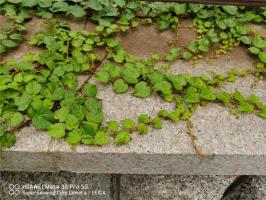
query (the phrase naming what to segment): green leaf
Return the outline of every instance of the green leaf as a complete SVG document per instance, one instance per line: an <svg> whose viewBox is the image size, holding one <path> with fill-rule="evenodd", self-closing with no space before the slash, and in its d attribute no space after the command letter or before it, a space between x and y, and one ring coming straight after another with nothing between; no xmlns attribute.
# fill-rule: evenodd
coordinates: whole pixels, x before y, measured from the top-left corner
<svg viewBox="0 0 266 200"><path fill-rule="evenodd" d="M66 120L66 119L70 113L70 108L68 107L63 107L55 111L54 116L55 119L59 120L59 122L65 122Z"/></svg>
<svg viewBox="0 0 266 200"><path fill-rule="evenodd" d="M199 43L198 49L204 52L208 52L209 50L209 43L210 43L208 39L206 37L204 38L203 38L199 40L198 41L198 45Z"/></svg>
<svg viewBox="0 0 266 200"><path fill-rule="evenodd" d="M242 94L238 91L234 91L236 92L233 94L234 99L236 99L241 105L241 103L245 103L245 99Z"/></svg>
<svg viewBox="0 0 266 200"><path fill-rule="evenodd" d="M100 111L90 111L92 112L88 112L86 116L86 118L87 120L98 124L102 123L102 122L104 119L104 114Z"/></svg>
<svg viewBox="0 0 266 200"><path fill-rule="evenodd" d="M238 39L244 44L249 45L251 44L251 39L250 38L246 36L243 36Z"/></svg>
<svg viewBox="0 0 266 200"><path fill-rule="evenodd" d="M260 49L256 47L250 47L249 50L252 54L258 55L260 53Z"/></svg>
<svg viewBox="0 0 266 200"><path fill-rule="evenodd" d="M112 88L114 92L119 93L124 93L128 90L128 86L123 79L119 79L117 80L113 83L113 87Z"/></svg>
<svg viewBox="0 0 266 200"><path fill-rule="evenodd" d="M99 11L103 9L103 7L98 0L89 0L87 4L88 6L94 10Z"/></svg>
<svg viewBox="0 0 266 200"><path fill-rule="evenodd" d="M165 30L169 28L170 26L170 22L167 20L158 19L156 23L157 23L158 28L161 30Z"/></svg>
<svg viewBox="0 0 266 200"><path fill-rule="evenodd" d="M131 137L127 131L122 130L120 131L119 131L115 137L114 142L114 144L124 144L128 143L131 139Z"/></svg>
<svg viewBox="0 0 266 200"><path fill-rule="evenodd" d="M37 0L23 0L22 2L22 6L25 7L32 7L36 5L37 5Z"/></svg>
<svg viewBox="0 0 266 200"><path fill-rule="evenodd" d="M186 11L186 4L176 4L174 7L174 12L177 14L175 15L180 15L185 13Z"/></svg>
<svg viewBox="0 0 266 200"><path fill-rule="evenodd" d="M253 94L252 94L248 96L246 100L248 100L246 101L254 105L258 108L261 108L262 107L262 103L260 99L260 98Z"/></svg>
<svg viewBox="0 0 266 200"><path fill-rule="evenodd" d="M81 134L82 136L82 131L80 129L77 129L73 130L67 134L66 139L65 139L69 144L74 145L78 144L81 140L82 139Z"/></svg>
<svg viewBox="0 0 266 200"><path fill-rule="evenodd" d="M106 133L102 131L98 131L95 136L94 140L94 144L99 145L103 145L108 143L109 141L109 137Z"/></svg>
<svg viewBox="0 0 266 200"><path fill-rule="evenodd" d="M92 145L94 142L94 138L90 135L83 135L82 138L81 142L84 144L88 145Z"/></svg>
<svg viewBox="0 0 266 200"><path fill-rule="evenodd" d="M240 103L239 107L238 105L238 110L241 112L253 112L254 110L254 106L246 102L242 102L244 103Z"/></svg>
<svg viewBox="0 0 266 200"><path fill-rule="evenodd" d="M118 51L117 55L113 55L113 58L115 62L119 63L123 63L124 59L125 59L124 54L125 53L119 52Z"/></svg>
<svg viewBox="0 0 266 200"><path fill-rule="evenodd" d="M118 40L112 38L108 38L110 39L107 39L106 43L108 44L106 45L112 48L118 46L120 44Z"/></svg>
<svg viewBox="0 0 266 200"><path fill-rule="evenodd" d="M148 124L150 122L150 118L149 115L145 114L140 114L138 117L138 121L141 123Z"/></svg>
<svg viewBox="0 0 266 200"><path fill-rule="evenodd" d="M78 119L75 115L69 114L66 118L65 124L65 128L68 130L72 130L78 128L79 124L79 120Z"/></svg>
<svg viewBox="0 0 266 200"><path fill-rule="evenodd" d="M22 39L22 35L17 33L14 33L9 36L10 38L11 39L16 41L20 41Z"/></svg>
<svg viewBox="0 0 266 200"><path fill-rule="evenodd" d="M96 75L96 79L101 82L101 83L106 84L109 82L109 77L110 77L108 73L105 71L99 71L101 72L97 72Z"/></svg>
<svg viewBox="0 0 266 200"><path fill-rule="evenodd" d="M83 87L85 88L83 89L86 96L91 97L96 97L97 93L97 89L96 85L92 84L87 84Z"/></svg>
<svg viewBox="0 0 266 200"><path fill-rule="evenodd" d="M61 138L65 136L65 125L62 123L55 123L57 124L50 125L48 129L48 133L50 136L59 139L57 138Z"/></svg>
<svg viewBox="0 0 266 200"><path fill-rule="evenodd" d="M28 94L26 93L25 93L21 96L16 98L15 101L15 105L18 106L18 110L21 111L22 111L26 110L29 106L32 100Z"/></svg>
<svg viewBox="0 0 266 200"><path fill-rule="evenodd" d="M118 6L123 7L126 5L126 1L124 0L114 0L114 1Z"/></svg>
<svg viewBox="0 0 266 200"><path fill-rule="evenodd" d="M82 7L75 5L73 6L69 6L68 13L68 14L72 14L73 16L78 18L82 17L86 15L86 13Z"/></svg>
<svg viewBox="0 0 266 200"><path fill-rule="evenodd" d="M92 45L88 44L83 44L82 46L82 50L86 52L89 52L93 50L93 49Z"/></svg>
<svg viewBox="0 0 266 200"><path fill-rule="evenodd" d="M222 6L223 10L230 14L231 15L236 15L238 11L238 7L236 6Z"/></svg>
<svg viewBox="0 0 266 200"><path fill-rule="evenodd" d="M175 90L179 91L183 89L183 88L187 83L186 77L182 75L171 75L167 76L167 79L171 81L173 85Z"/></svg>
<svg viewBox="0 0 266 200"><path fill-rule="evenodd" d="M115 132L117 132L118 131L120 127L118 123L118 122L111 120L113 121L109 121L107 124L107 127L108 131Z"/></svg>
<svg viewBox="0 0 266 200"><path fill-rule="evenodd" d="M168 117L171 121L176 122L180 121L180 117L181 113L179 112L171 112L167 115L167 119Z"/></svg>
<svg viewBox="0 0 266 200"><path fill-rule="evenodd" d="M136 84L134 88L134 92L133 95L137 97L143 98L147 97L151 95L151 89L147 84L146 82L142 81L140 81L140 82Z"/></svg>
<svg viewBox="0 0 266 200"><path fill-rule="evenodd" d="M24 117L21 113L17 112L16 113L15 112L9 120L8 123L10 127L16 127L24 122Z"/></svg>
<svg viewBox="0 0 266 200"><path fill-rule="evenodd" d="M200 94L198 93L196 88L194 87L189 87L186 92L185 96L184 97L185 102L190 103L199 103L201 101Z"/></svg>
<svg viewBox="0 0 266 200"><path fill-rule="evenodd" d="M90 111L98 111L102 110L102 101L95 98L89 98L85 103L86 108Z"/></svg>
<svg viewBox="0 0 266 200"><path fill-rule="evenodd" d="M54 122L53 113L53 112L48 109L42 108L38 110L37 110L35 114L32 119L32 122L33 126L37 128L38 129L45 130Z"/></svg>
<svg viewBox="0 0 266 200"><path fill-rule="evenodd" d="M231 100L231 95L229 93L222 91L215 94L215 95L217 99L222 101L226 106L228 106Z"/></svg>
<svg viewBox="0 0 266 200"><path fill-rule="evenodd" d="M64 12L68 11L69 7L68 3L66 2L57 2L53 3L53 5L51 9L53 12Z"/></svg>
<svg viewBox="0 0 266 200"><path fill-rule="evenodd" d="M196 53L198 49L198 47L196 43L197 42L191 42L187 47L191 52ZM185 55L185 57L190 57L187 55ZM184 55L183 56L184 58Z"/></svg>
<svg viewBox="0 0 266 200"><path fill-rule="evenodd" d="M183 53L183 58L187 60L191 58L192 56L192 54L188 51L187 51Z"/></svg>
<svg viewBox="0 0 266 200"><path fill-rule="evenodd" d="M76 104L72 104L70 109L72 114L76 117L77 117L79 121L84 119L86 115L86 110L84 106Z"/></svg>
<svg viewBox="0 0 266 200"><path fill-rule="evenodd" d="M148 126L147 125L143 123L139 123L137 129L139 134L143 135L148 133Z"/></svg>
<svg viewBox="0 0 266 200"><path fill-rule="evenodd" d="M216 97L213 92L213 88L211 87L208 87L204 88L201 90L200 97L203 99L207 100L212 101L216 99Z"/></svg>
<svg viewBox="0 0 266 200"><path fill-rule="evenodd" d="M262 53L261 51L258 55L258 56L261 62L262 61L264 63L266 63L266 53L264 50Z"/></svg>
<svg viewBox="0 0 266 200"><path fill-rule="evenodd" d="M166 118L168 115L170 113L166 110L161 110L158 112L158 116Z"/></svg>
<svg viewBox="0 0 266 200"><path fill-rule="evenodd" d="M195 87L196 88L202 89L206 87L206 85L204 81L203 81L201 77L191 77L187 79L187 82L191 84L191 86Z"/></svg>
<svg viewBox="0 0 266 200"><path fill-rule="evenodd" d="M0 138L0 147L10 148L11 147L15 144L16 140L16 135L13 133L10 133L6 134Z"/></svg>
<svg viewBox="0 0 266 200"><path fill-rule="evenodd" d="M15 42L15 41L7 39L3 40L1 41L3 42L1 42L3 46L7 47L8 48L13 48L19 45Z"/></svg>
<svg viewBox="0 0 266 200"><path fill-rule="evenodd" d="M42 8L47 8L52 6L53 0L38 0L38 5Z"/></svg>
<svg viewBox="0 0 266 200"><path fill-rule="evenodd" d="M193 4L192 3L188 4L188 5L191 11L195 13L199 12L199 10L200 10L205 6L202 4Z"/></svg>
<svg viewBox="0 0 266 200"><path fill-rule="evenodd" d="M265 105L261 111L257 113L258 116L264 119L266 119L266 107Z"/></svg>
<svg viewBox="0 0 266 200"><path fill-rule="evenodd" d="M158 117L154 117L156 118L152 119L152 122L153 128L157 129L161 129L162 127L162 120Z"/></svg>
<svg viewBox="0 0 266 200"><path fill-rule="evenodd" d="M22 0L8 0L6 1L14 4L17 4L22 2Z"/></svg>
<svg viewBox="0 0 266 200"><path fill-rule="evenodd" d="M121 68L118 67L113 65L114 64L109 63L105 63L104 66L104 68L109 74L112 78L120 77L121 72Z"/></svg>
<svg viewBox="0 0 266 200"><path fill-rule="evenodd" d="M176 59L177 59L177 58L179 55L181 51L181 49L179 48L172 48L169 52L165 57L165 60L168 61L172 61Z"/></svg>
<svg viewBox="0 0 266 200"><path fill-rule="evenodd" d="M266 46L266 40L262 39L260 36L256 36L253 40L252 42L255 47L260 48L265 48Z"/></svg>
<svg viewBox="0 0 266 200"><path fill-rule="evenodd" d="M30 82L29 82L26 87L26 92L29 94L34 95L38 94L41 90L41 86L38 82L34 81Z"/></svg>
<svg viewBox="0 0 266 200"><path fill-rule="evenodd" d="M131 84L135 84L139 81L138 79L140 75L139 71L138 70L138 69L131 67L126 67L122 72L122 76L124 80Z"/></svg>
<svg viewBox="0 0 266 200"><path fill-rule="evenodd" d="M135 124L135 122L133 120L129 119L125 119L121 121L123 126L125 129L130 130L134 128Z"/></svg>
<svg viewBox="0 0 266 200"><path fill-rule="evenodd" d="M156 83L153 88L155 91L160 92L165 95L173 94L172 93L172 85L167 81L163 81Z"/></svg>
<svg viewBox="0 0 266 200"><path fill-rule="evenodd" d="M1 124L0 127L0 139L3 135L4 137L5 130L3 126Z"/></svg>

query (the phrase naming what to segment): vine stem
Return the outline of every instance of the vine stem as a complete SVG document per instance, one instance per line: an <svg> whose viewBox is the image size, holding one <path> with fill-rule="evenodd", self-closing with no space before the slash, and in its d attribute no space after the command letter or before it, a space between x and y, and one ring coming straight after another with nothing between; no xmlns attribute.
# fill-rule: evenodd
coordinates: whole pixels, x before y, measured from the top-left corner
<svg viewBox="0 0 266 200"><path fill-rule="evenodd" d="M199 147L196 141L197 141L197 137L196 136L193 132L193 124L191 120L187 120L186 122L187 126L187 133L190 137L191 138L191 142L192 146L197 154L198 155L203 157L207 157L207 155L202 151L201 147Z"/></svg>
<svg viewBox="0 0 266 200"><path fill-rule="evenodd" d="M28 124L32 121L32 119L28 119L24 121L24 122L17 126L16 127L8 128L4 131L7 133L11 133L14 132L18 130L24 126Z"/></svg>
<svg viewBox="0 0 266 200"><path fill-rule="evenodd" d="M106 60L108 53L106 52L104 56L99 63L95 64L95 67L94 67L89 71L87 79L85 80L77 90L78 93L81 93L84 87L95 73L98 67Z"/></svg>

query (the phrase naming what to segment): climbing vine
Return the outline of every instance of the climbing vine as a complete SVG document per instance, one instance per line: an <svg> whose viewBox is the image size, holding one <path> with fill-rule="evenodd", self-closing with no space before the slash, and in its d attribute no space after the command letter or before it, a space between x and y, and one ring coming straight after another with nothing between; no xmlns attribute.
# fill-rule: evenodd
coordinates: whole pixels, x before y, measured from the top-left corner
<svg viewBox="0 0 266 200"><path fill-rule="evenodd" d="M39 53L28 52L21 60L0 61L0 147L11 147L15 142L16 138L14 133L22 127L30 123L37 129L47 131L52 138L64 138L70 145L85 144L103 145L112 140L115 145L127 143L132 139L131 133L147 134L150 128L161 129L165 120L176 122L183 120L187 121L188 133L192 138L192 143L199 154L192 131L192 124L189 120L199 105L205 105L210 102L217 103L229 108L233 114L248 113L253 113L266 120L266 106L256 95L252 94L245 98L237 89L233 94L222 90L222 86L250 73L261 79L265 78L266 48L266 40L264 36L248 27L248 23L264 23L266 19L266 8L256 9L232 6L214 6L198 4L154 3L119 0L77 0L73 1L35 0L0 0L0 13L6 16L6 21L0 24L0 54L2 58L23 41L23 37L26 30L24 24L34 16L45 18L45 28L30 39L27 43L43 48ZM178 22L185 17L190 17L197 30L197 38L185 47L174 47L168 52L163 55L153 55L146 59L139 58L126 52L119 41L115 37L118 33L127 31L143 24L156 24L157 28L162 31L169 29L178 30ZM257 66L253 72L246 72L239 69L233 69L226 74L215 74L211 77L207 76L193 76L189 74L172 74L155 66L162 61L170 63L178 59L188 60L194 63L203 58L215 44L220 46L217 50L212 50L211 59L215 59L221 54L227 53L235 46L241 45L246 46L257 61ZM112 84L113 91L118 94L129 92L137 98L144 98L154 95L159 95L165 102L175 102L175 111L160 110L155 118L144 113L140 113L138 119L124 119L120 121L113 120L105 122L102 107L102 100L97 98L98 87L90 82L90 77L95 77L97 81L104 85ZM71 30L67 22L54 19L53 15L58 14L70 15L78 18L83 17L91 20L97 25L94 31ZM80 86L78 79L80 75L87 75L87 80ZM105 56L98 55L94 49L105 48Z"/></svg>

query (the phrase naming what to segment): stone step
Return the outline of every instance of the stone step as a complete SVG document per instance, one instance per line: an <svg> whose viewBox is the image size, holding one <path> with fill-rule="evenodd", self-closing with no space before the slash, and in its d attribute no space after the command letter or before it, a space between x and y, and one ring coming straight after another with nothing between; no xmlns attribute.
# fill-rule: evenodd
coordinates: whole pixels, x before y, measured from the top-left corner
<svg viewBox="0 0 266 200"><path fill-rule="evenodd" d="M196 142L206 156L204 157L197 155L191 144L191 139L188 135L185 122L172 123L166 121L162 130L150 130L148 134L143 136L133 134L133 140L128 145L118 146L111 144L101 147L80 145L74 150L62 140L55 140L50 138L47 133L38 131L31 127L25 127L18 132L15 146L2 152L0 158L0 171L36 171L51 172L66 171L88 173L129 174L173 174L196 175L240 175L244 174L261 175L266 175L266 128L266 121L254 115L244 114L237 119L229 113L229 110L218 105L210 104L205 107L200 107L195 113L191 119L194 125L193 132L197 138ZM139 114L144 113L154 116L161 109L174 109L174 105L162 101L158 96L142 99L135 98L129 93L120 95L114 94L110 86L103 86L97 83L99 90L98 98L103 99L103 107L107 122L112 119L119 120L130 118L136 119ZM245 69L255 69L255 60L248 54L247 50L241 47L236 47L228 54L222 56L212 63L202 60L197 65L193 65L188 62L174 62L170 71L174 73L191 73L195 75L210 75L212 70L223 74L234 67ZM141 37L132 37L123 36L119 37L126 50L133 53L138 49L142 48L142 55L149 54L150 48L154 48L163 46L159 41L167 41L171 32L163 34L150 27L151 34L140 34L147 27L142 26L127 34L137 34ZM266 103L266 86L265 81L259 81L255 87L251 88L253 77L249 76L227 85L224 89L233 92L237 88L247 96L252 93L258 95ZM26 50L22 48L12 52L7 56L19 59ZM191 29L181 28L182 37L189 35L194 38L195 34L190 34ZM84 29L84 23L72 22L72 28ZM152 40L158 42L149 46L148 36L152 36ZM136 46L131 45L135 40ZM188 42L188 37L183 41ZM145 46L149 47L146 52Z"/></svg>

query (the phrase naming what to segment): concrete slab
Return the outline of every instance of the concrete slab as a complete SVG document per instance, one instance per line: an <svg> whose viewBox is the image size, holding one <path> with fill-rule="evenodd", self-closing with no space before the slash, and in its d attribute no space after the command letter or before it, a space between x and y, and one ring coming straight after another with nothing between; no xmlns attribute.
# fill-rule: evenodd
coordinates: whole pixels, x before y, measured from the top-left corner
<svg viewBox="0 0 266 200"><path fill-rule="evenodd" d="M177 200L219 200L222 198L223 194L226 189L233 181L235 177L233 176L185 176L173 175L169 176L157 175L152 176L144 175L121 175L121 181L120 198L124 200L147 200L145 199L154 200L162 199Z"/></svg>
<svg viewBox="0 0 266 200"><path fill-rule="evenodd" d="M95 200L111 200L112 191L111 186L111 176L109 175L78 174L69 173L65 172L57 173L27 173L23 172L19 173L9 172L0 172L0 200L14 200L12 199L21 200L75 200L88 200L86 199Z"/></svg>
<svg viewBox="0 0 266 200"><path fill-rule="evenodd" d="M34 145L30 144L25 147L22 141L27 141L27 136L23 134L24 139L18 140L16 149L21 146L19 152L13 149L2 152L5 159L0 159L0 170L33 171L58 171L63 170L75 172L94 173L150 174L173 174L208 175L236 175L247 174L266 175L266 161L265 157L266 147L266 121L254 115L242 115L237 119L229 113L228 109L210 103L205 107L197 110L192 118L195 127L193 131L198 140L197 141L206 157L197 156L191 144L191 139L186 132L186 125L183 121L175 124L166 121L162 130L155 130L151 129L147 135L141 136L133 134L133 140L130 144L122 146L115 146L111 144L101 147L80 145L74 150L62 140L54 140L44 148L35 150ZM114 94L110 86L106 87L98 84L99 90L98 97L102 99L106 120L130 118L136 119L139 113L146 113L154 116L161 108L174 109L174 105L164 102L157 96L144 99L135 98L129 93L121 95ZM242 69L254 69L254 59L243 48L237 47L230 54L222 56L214 62L210 63L203 60L196 65L192 65L188 62L181 63L180 61L174 63L170 71L174 73L211 74L210 70L224 73L233 67L238 67ZM258 82L257 86L251 89L253 77L249 76L226 86L226 90L233 91L237 87L246 95L254 92L266 102L266 88L265 81ZM43 161L40 168L38 164L38 159ZM153 27L148 30L153 31Z"/></svg>

